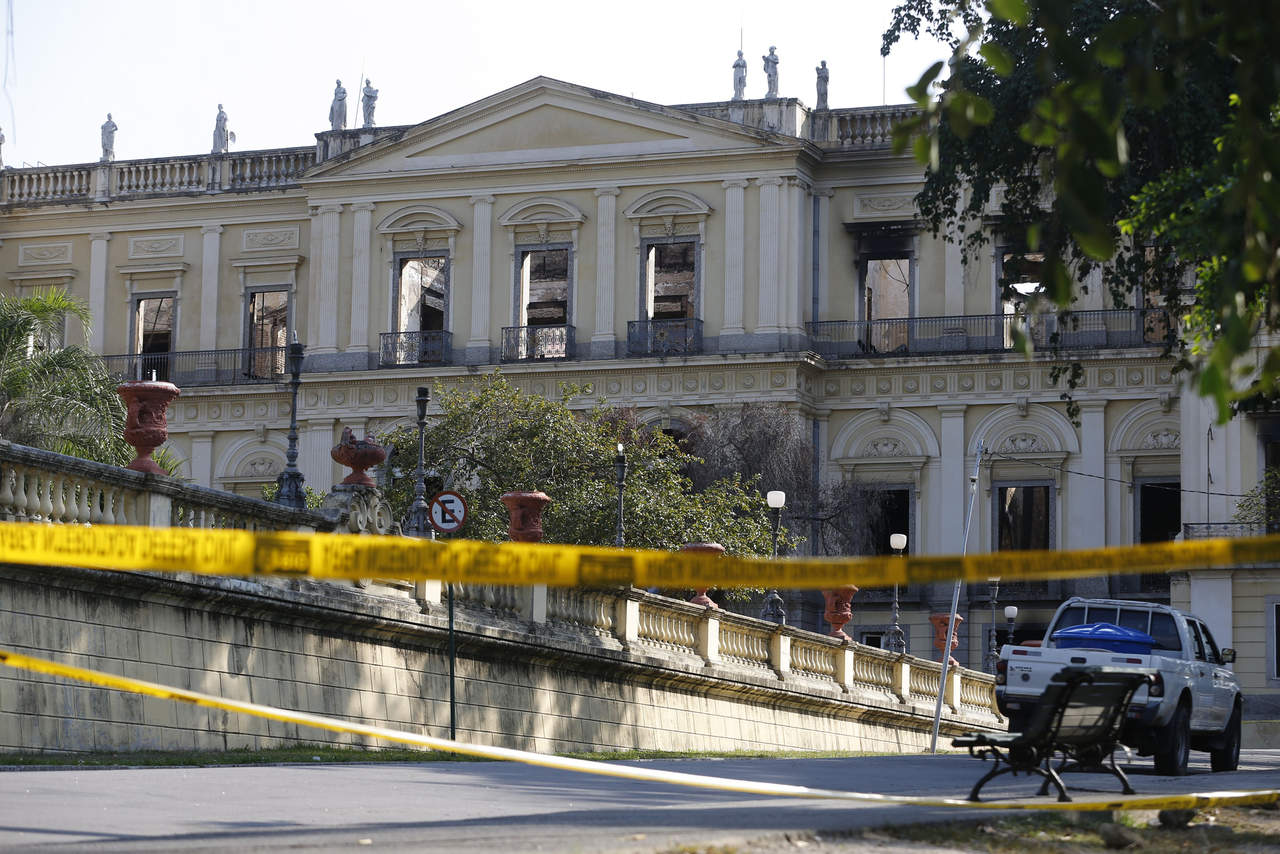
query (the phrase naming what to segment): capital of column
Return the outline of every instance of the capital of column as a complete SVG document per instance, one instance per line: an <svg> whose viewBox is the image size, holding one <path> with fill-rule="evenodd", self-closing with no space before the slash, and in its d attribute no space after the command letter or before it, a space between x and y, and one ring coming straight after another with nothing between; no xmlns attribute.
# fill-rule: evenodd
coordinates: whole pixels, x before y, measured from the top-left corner
<svg viewBox="0 0 1280 854"><path fill-rule="evenodd" d="M318 206L316 211L318 215L331 214L340 214L343 208L343 204L339 203L337 204L326 204Z"/></svg>
<svg viewBox="0 0 1280 854"><path fill-rule="evenodd" d="M1093 413L1102 412L1107 407L1107 401L1097 400L1087 400L1083 401L1077 401L1078 406L1082 412L1088 412Z"/></svg>
<svg viewBox="0 0 1280 854"><path fill-rule="evenodd" d="M371 212L375 209L375 205L370 202L353 203L351 206L352 211L357 212Z"/></svg>
<svg viewBox="0 0 1280 854"><path fill-rule="evenodd" d="M747 179L730 179L720 182L723 189L741 189L746 187L749 182Z"/></svg>
<svg viewBox="0 0 1280 854"><path fill-rule="evenodd" d="M496 200L494 196L490 195L477 195L475 196L471 196L469 200L472 205L487 204L493 204Z"/></svg>
<svg viewBox="0 0 1280 854"><path fill-rule="evenodd" d="M960 403L937 404L937 410L942 417L953 417L962 416L967 409L968 404Z"/></svg>
<svg viewBox="0 0 1280 854"><path fill-rule="evenodd" d="M219 225L203 225L200 232L204 235L215 234L221 234L225 229Z"/></svg>
<svg viewBox="0 0 1280 854"><path fill-rule="evenodd" d="M770 176L768 177L762 177L754 179L754 181L757 185L762 187L769 186L779 186L783 184L783 179L778 176Z"/></svg>
<svg viewBox="0 0 1280 854"><path fill-rule="evenodd" d="M91 241L101 241L103 242L111 240L111 233L103 231L101 232L91 232L89 235Z"/></svg>
<svg viewBox="0 0 1280 854"><path fill-rule="evenodd" d="M187 434L192 441L211 441L215 435L215 431L211 430L198 430L194 431L189 431Z"/></svg>
<svg viewBox="0 0 1280 854"><path fill-rule="evenodd" d="M821 198L830 198L834 196L834 189L827 187L818 187L816 186L812 188L811 192L813 196Z"/></svg>
<svg viewBox="0 0 1280 854"><path fill-rule="evenodd" d="M594 194L597 198L603 196L618 196L620 193L620 188L616 186L607 186L598 188L594 192Z"/></svg>

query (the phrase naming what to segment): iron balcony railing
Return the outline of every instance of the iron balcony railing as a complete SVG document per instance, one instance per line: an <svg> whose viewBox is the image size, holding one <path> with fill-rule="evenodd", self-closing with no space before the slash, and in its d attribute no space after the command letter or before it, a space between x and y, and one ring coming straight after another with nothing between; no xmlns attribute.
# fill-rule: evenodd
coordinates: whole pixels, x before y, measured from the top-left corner
<svg viewBox="0 0 1280 854"><path fill-rule="evenodd" d="M285 378L285 347L271 347L161 353L115 355L103 357L109 372L119 380L159 380L172 382L180 387L266 383L282 382Z"/></svg>
<svg viewBox="0 0 1280 854"><path fill-rule="evenodd" d="M388 333L381 333L380 364L385 367L425 364L448 364L451 360L451 333L441 330Z"/></svg>
<svg viewBox="0 0 1280 854"><path fill-rule="evenodd" d="M1262 536L1272 533L1280 532L1280 529L1268 531L1270 526L1262 524L1238 523L1228 522L1224 523L1183 523L1182 530L1184 539L1209 539L1255 537Z"/></svg>
<svg viewBox="0 0 1280 854"><path fill-rule="evenodd" d="M531 361L573 358L575 330L574 325L559 325L508 327L503 328L501 361L508 362Z"/></svg>
<svg viewBox="0 0 1280 854"><path fill-rule="evenodd" d="M897 318L865 321L824 321L807 323L810 347L824 357L836 359L1011 351L1014 347L1016 330L1029 337L1037 349L1061 348L1066 349L1127 348L1164 346L1170 340L1174 330L1165 309L1079 310L1061 318L1054 314L1015 315L1011 314Z"/></svg>
<svg viewBox="0 0 1280 854"><path fill-rule="evenodd" d="M702 340L703 322L699 319L673 319L669 320L645 320L628 322L627 338L628 354L632 356L682 356L702 353Z"/></svg>

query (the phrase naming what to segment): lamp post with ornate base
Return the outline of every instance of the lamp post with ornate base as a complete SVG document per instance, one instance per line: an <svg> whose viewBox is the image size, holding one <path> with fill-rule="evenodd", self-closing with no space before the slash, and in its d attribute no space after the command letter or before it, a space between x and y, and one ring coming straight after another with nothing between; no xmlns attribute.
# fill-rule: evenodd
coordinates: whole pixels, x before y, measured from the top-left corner
<svg viewBox="0 0 1280 854"><path fill-rule="evenodd" d="M415 473L415 497L405 519L404 533L409 536L422 538L430 536L434 540L434 528L430 525L428 504L425 500L425 489L424 434L427 408L430 400L430 387L418 387L415 400L417 411L417 445L418 455Z"/></svg>
<svg viewBox="0 0 1280 854"><path fill-rule="evenodd" d="M778 552L778 539L780 531L780 516L786 500L785 491L773 490L767 493L766 502L771 511L772 519L772 556L776 559ZM783 599L775 587L769 591L764 600L761 618L772 621L781 625L786 625L787 617Z"/></svg>
<svg viewBox="0 0 1280 854"><path fill-rule="evenodd" d="M627 471L627 460L623 443L619 442L616 446L617 453L614 461L617 492L617 501L615 539L615 546L622 549L625 545L624 508L624 490Z"/></svg>
<svg viewBox="0 0 1280 854"><path fill-rule="evenodd" d="M987 654L987 672L994 673L999 656L997 644L996 611L1000 579L999 575L988 578L990 598L990 609L989 642Z"/></svg>
<svg viewBox="0 0 1280 854"><path fill-rule="evenodd" d="M1004 608L1004 615L1008 624L1008 634L1007 643L1014 644L1013 632L1014 633L1015 622L1019 611L1018 607L1014 605L1009 605Z"/></svg>
<svg viewBox="0 0 1280 854"><path fill-rule="evenodd" d="M893 587L892 613L892 621L889 633L889 651L899 654L906 654L907 646L903 629L900 624L900 614L899 585L895 583ZM890 536L890 547L901 557L907 546L908 539L906 534L893 532Z"/></svg>
<svg viewBox="0 0 1280 854"><path fill-rule="evenodd" d="M291 398L290 428L288 436L287 463L277 480L278 490L276 502L295 509L305 509L304 477L297 466L298 449L297 444L297 408L300 377L305 347L298 341L295 333L294 340L289 343L286 350L286 365L290 374Z"/></svg>

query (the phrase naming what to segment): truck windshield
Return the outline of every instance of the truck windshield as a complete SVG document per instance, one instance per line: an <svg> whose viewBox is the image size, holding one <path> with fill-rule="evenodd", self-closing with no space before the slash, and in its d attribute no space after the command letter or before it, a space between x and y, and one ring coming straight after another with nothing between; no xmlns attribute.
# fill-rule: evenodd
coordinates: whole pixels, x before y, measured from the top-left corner
<svg viewBox="0 0 1280 854"><path fill-rule="evenodd" d="M1155 640L1154 649L1176 651L1181 651L1181 643L1176 625L1171 615L1163 613L1152 612L1149 633Z"/></svg>

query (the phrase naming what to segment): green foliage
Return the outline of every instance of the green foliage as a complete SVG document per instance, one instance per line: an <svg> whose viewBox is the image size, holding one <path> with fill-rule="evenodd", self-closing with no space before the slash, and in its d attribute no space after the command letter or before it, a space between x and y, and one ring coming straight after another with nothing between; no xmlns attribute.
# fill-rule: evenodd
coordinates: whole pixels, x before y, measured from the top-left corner
<svg viewBox="0 0 1280 854"><path fill-rule="evenodd" d="M122 466L133 458L133 451L122 439L126 408L116 392L116 381L108 374L101 357L85 349L61 344L68 317L87 324L90 315L86 306L60 289L47 289L23 297L0 296L0 437L19 444ZM157 462L175 464L172 458L157 454Z"/></svg>
<svg viewBox="0 0 1280 854"><path fill-rule="evenodd" d="M1243 525L1266 526L1274 525L1280 515L1280 469L1268 468L1264 473L1263 477L1255 486L1239 499L1231 521Z"/></svg>
<svg viewBox="0 0 1280 854"><path fill-rule="evenodd" d="M736 476L718 479L697 492L683 472L691 459L670 437L637 424L633 411L607 407L602 400L588 406L577 388L564 386L557 400L523 393L497 371L466 386L436 387L433 398L441 413L430 420L424 437L427 499L441 488L460 492L468 503L468 520L461 534L468 538L495 541L506 540L509 517L498 496L506 492L541 490L553 498L543 517L544 539L548 542L605 545L614 544L617 493L614 463L618 441L625 444L628 468L624 491L627 546L671 550L687 542L717 541L735 555L769 554L771 533L767 508L755 484ZM417 463L416 429L403 429L381 438L392 450L385 469L393 474L386 492L397 518L403 518L413 499L413 476Z"/></svg>
<svg viewBox="0 0 1280 854"><path fill-rule="evenodd" d="M327 493L317 491L304 483L303 487L305 507L310 510L317 510L321 508L327 496ZM270 502L274 502L279 493L279 481L268 484L264 484L261 489L263 499Z"/></svg>
<svg viewBox="0 0 1280 854"><path fill-rule="evenodd" d="M1259 360L1253 347L1260 332L1274 332L1280 322L1280 194L1275 177L1280 161L1280 61L1280 2L1208 4L1194 0L907 0L897 8L881 49L886 54L900 37L928 32L952 47L951 74L936 98L929 86L941 73L935 64L909 92L923 113L897 130L897 150L909 147L931 168L918 203L934 230L952 229L972 252L987 236L979 225L997 187L1003 187L1000 228L1044 251L1046 295L1066 313L1099 263L1115 305L1131 304L1135 294L1157 297L1180 317L1179 366L1195 371L1201 393L1216 401L1220 420L1228 419L1232 400L1280 393L1280 355L1270 349ZM1187 285L1192 271L1199 277L1193 292Z"/></svg>

